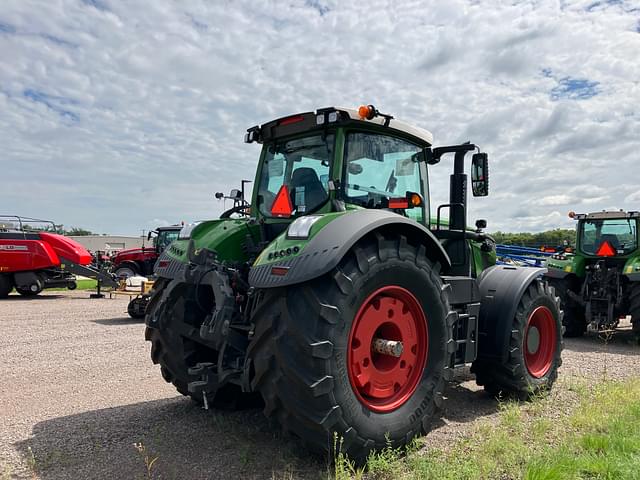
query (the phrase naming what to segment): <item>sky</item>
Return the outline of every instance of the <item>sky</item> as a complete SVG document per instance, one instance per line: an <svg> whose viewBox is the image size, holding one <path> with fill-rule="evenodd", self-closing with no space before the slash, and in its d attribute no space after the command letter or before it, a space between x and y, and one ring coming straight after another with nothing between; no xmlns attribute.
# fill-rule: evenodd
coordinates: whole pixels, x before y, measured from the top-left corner
<svg viewBox="0 0 640 480"><path fill-rule="evenodd" d="M470 200L470 220L486 218L489 231L536 231L573 226L567 211L587 212L613 208L640 209L640 1L491 1L338 0L230 1L3 0L0 10L0 213L52 219L66 227L82 227L99 233L132 234L166 224L217 217L226 206L213 195L239 186L240 179L253 179L260 146L242 143L246 128L286 115L334 105L354 107L370 103L402 120L433 132L436 146L468 141L479 144L490 157L490 196ZM452 163L445 160L430 170L432 203L446 203Z"/></svg>

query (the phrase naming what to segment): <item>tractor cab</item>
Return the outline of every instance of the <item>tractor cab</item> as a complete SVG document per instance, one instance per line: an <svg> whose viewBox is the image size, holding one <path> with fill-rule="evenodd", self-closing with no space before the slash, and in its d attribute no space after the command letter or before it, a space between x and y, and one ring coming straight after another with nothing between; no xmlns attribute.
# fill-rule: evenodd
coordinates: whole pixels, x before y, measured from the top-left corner
<svg viewBox="0 0 640 480"><path fill-rule="evenodd" d="M432 148L433 136L428 131L408 125L380 112L371 104L357 110L333 107L286 117L249 129L245 137L247 143L263 143L252 203L261 228L262 242L271 242L285 231L291 223L304 226L310 237L313 232L312 225L325 214L364 209L390 210L431 229L452 258L452 272L467 275L477 270L473 253L469 250L467 240L475 234L466 228L466 202L467 180L464 164L465 154L478 148L470 143L452 146ZM449 203L432 209L429 200L429 165L436 165L447 152L455 155ZM474 196L486 196L488 192L488 160L486 154L476 153L473 157L471 187ZM473 238L482 242L485 238L479 230ZM435 222L431 221L431 214L436 214ZM306 216L313 216L304 220L296 220Z"/></svg>
<svg viewBox="0 0 640 480"><path fill-rule="evenodd" d="M173 241L177 240L179 232L182 228L182 225L171 225L173 226L159 227L155 230L149 232L146 239L150 241L153 237L153 242L154 248L157 254L162 253Z"/></svg>

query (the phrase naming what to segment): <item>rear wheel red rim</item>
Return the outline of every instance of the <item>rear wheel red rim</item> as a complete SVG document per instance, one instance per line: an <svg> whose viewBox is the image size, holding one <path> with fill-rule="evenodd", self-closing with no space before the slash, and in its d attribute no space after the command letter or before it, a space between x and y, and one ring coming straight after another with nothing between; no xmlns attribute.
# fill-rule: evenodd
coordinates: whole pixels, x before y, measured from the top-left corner
<svg viewBox="0 0 640 480"><path fill-rule="evenodd" d="M545 376L550 370L554 360L558 334L555 319L550 309L544 306L539 306L533 310L527 321L523 345L526 368L531 376L538 378Z"/></svg>
<svg viewBox="0 0 640 480"><path fill-rule="evenodd" d="M419 384L425 370L428 351L428 324L422 306L411 292L399 286L386 286L375 291L364 300L355 317L350 332L347 353L348 371L350 383L360 402L372 411L381 412L390 412L402 406L412 395ZM371 347L374 338L401 342L403 347L399 357L379 353Z"/></svg>

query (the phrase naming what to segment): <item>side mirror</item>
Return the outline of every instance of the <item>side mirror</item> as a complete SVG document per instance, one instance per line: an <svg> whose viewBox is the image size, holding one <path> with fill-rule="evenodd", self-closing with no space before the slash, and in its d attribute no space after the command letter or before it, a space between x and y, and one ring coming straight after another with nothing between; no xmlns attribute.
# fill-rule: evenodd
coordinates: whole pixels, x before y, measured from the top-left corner
<svg viewBox="0 0 640 480"><path fill-rule="evenodd" d="M229 197L235 200L240 200L242 197L242 192L238 189L232 189L230 193Z"/></svg>
<svg viewBox="0 0 640 480"><path fill-rule="evenodd" d="M476 228L480 231L481 230L486 229L487 225L487 221L484 219L478 219L475 223Z"/></svg>
<svg viewBox="0 0 640 480"><path fill-rule="evenodd" d="M489 191L489 180L488 159L488 155L485 153L475 153L472 158L472 162L471 179L473 196L487 196Z"/></svg>
<svg viewBox="0 0 640 480"><path fill-rule="evenodd" d="M149 231L147 237L147 241L150 241L152 236L153 231Z"/></svg>
<svg viewBox="0 0 640 480"><path fill-rule="evenodd" d="M221 192L216 192L215 194L215 198L219 200L223 198L224 196L225 195Z"/></svg>

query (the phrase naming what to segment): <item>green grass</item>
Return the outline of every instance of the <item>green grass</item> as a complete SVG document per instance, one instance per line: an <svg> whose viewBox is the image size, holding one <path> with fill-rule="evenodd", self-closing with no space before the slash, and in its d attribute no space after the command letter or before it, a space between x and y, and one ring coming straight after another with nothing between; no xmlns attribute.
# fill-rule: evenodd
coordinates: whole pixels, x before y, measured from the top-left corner
<svg viewBox="0 0 640 480"><path fill-rule="evenodd" d="M77 290L92 290L96 289L97 281L93 279L82 279L76 281L77 285ZM68 288L53 288L51 289L47 289L47 291L64 291Z"/></svg>
<svg viewBox="0 0 640 480"><path fill-rule="evenodd" d="M565 396L559 399L552 395L524 403L506 402L500 405L497 421L481 420L468 436L444 449L424 449L419 441L415 442L404 453L388 449L370 457L364 470L357 469L344 458L338 456L333 477L339 480L357 478L381 480L415 479L426 480L524 479L529 480L640 479L640 378L620 382L608 381L594 386L577 382L561 385L573 399L568 406Z"/></svg>

